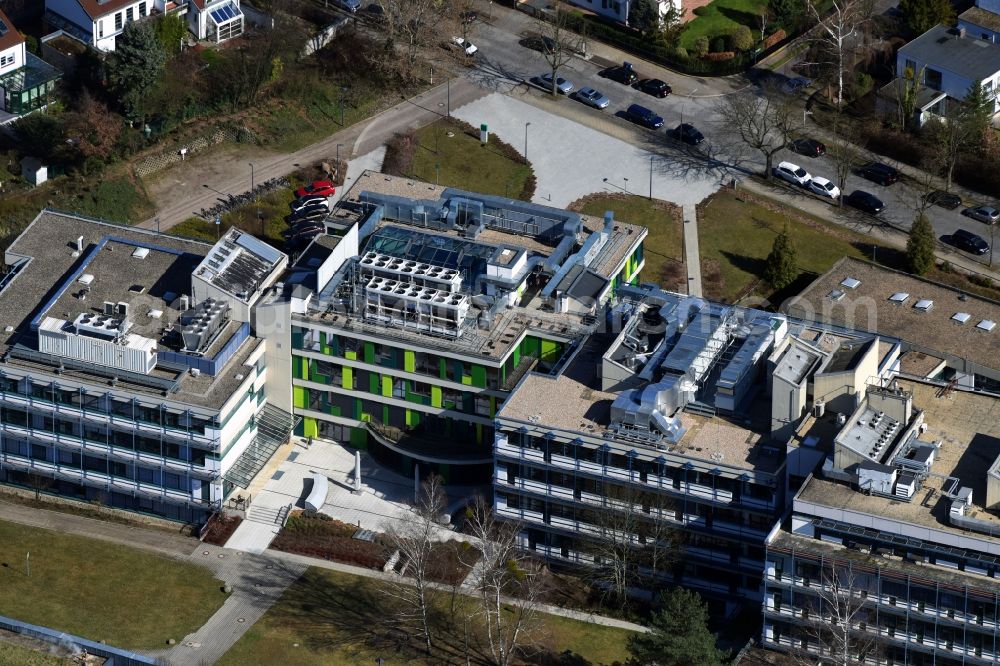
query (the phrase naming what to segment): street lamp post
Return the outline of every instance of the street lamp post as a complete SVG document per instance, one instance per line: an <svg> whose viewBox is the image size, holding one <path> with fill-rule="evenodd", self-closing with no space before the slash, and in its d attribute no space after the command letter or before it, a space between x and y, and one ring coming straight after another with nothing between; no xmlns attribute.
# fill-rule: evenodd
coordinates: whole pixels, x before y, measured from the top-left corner
<svg viewBox="0 0 1000 666"><path fill-rule="evenodd" d="M524 158L526 163L528 163L528 128L531 124L530 122L526 122L525 125L524 153Z"/></svg>
<svg viewBox="0 0 1000 666"><path fill-rule="evenodd" d="M440 176L440 163L435 163L436 180L435 183L436 186L439 186Z"/></svg>
<svg viewBox="0 0 1000 666"><path fill-rule="evenodd" d="M339 102L340 108L340 123L342 127L345 126L345 109L344 104L345 100L345 96L348 89L346 86L341 86L341 93Z"/></svg>
<svg viewBox="0 0 1000 666"><path fill-rule="evenodd" d="M250 188L251 194L252 194L254 190L254 163L250 162L249 161L249 165L251 169L251 180L250 178L251 190Z"/></svg>
<svg viewBox="0 0 1000 666"><path fill-rule="evenodd" d="M650 163L649 186L649 199L652 200L653 182L653 175L654 157L652 154L650 157Z"/></svg>
<svg viewBox="0 0 1000 666"><path fill-rule="evenodd" d="M337 145L336 143L336 160L339 166L340 158L340 148L341 148L343 144L338 143Z"/></svg>
<svg viewBox="0 0 1000 666"><path fill-rule="evenodd" d="M628 178L624 176L624 192L627 196L628 192Z"/></svg>
<svg viewBox="0 0 1000 666"><path fill-rule="evenodd" d="M447 102L447 115L450 119L450 75L446 80Z"/></svg>

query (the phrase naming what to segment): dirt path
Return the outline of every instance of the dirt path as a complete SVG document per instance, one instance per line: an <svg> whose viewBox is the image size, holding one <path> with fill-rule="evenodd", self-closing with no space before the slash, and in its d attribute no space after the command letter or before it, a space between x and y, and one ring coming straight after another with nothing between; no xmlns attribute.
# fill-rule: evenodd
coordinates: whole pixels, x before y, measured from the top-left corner
<svg viewBox="0 0 1000 666"><path fill-rule="evenodd" d="M254 180L259 183L271 178L285 176L300 166L317 162L335 155L337 144L341 144L341 156L350 158L368 153L382 144L395 133L422 127L446 115L449 97L452 111L485 95L489 92L462 78L455 78L449 85L441 85L405 101L373 117L334 134L321 141L289 154L276 153L262 148L227 144L160 172L150 178L146 185L157 211L155 216L138 224L141 228L155 229L158 217L161 230L166 230L216 203L220 195L241 193L250 189L250 162L254 164Z"/></svg>

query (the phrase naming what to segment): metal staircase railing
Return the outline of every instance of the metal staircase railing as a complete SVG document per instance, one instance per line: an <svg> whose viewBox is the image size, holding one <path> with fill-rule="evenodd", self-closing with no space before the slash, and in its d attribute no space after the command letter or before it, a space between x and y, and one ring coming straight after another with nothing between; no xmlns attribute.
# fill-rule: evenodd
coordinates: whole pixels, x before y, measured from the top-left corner
<svg viewBox="0 0 1000 666"><path fill-rule="evenodd" d="M266 464L282 444L287 441L296 424L296 417L268 403L256 415L257 434L251 443L224 475L226 480L241 488L248 488L253 479Z"/></svg>

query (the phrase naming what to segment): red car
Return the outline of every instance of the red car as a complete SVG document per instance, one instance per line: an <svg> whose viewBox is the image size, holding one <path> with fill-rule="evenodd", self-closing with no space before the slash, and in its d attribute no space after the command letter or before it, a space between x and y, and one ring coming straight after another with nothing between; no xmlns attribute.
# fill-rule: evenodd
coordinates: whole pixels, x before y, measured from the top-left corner
<svg viewBox="0 0 1000 666"><path fill-rule="evenodd" d="M328 181L314 181L314 182L295 191L296 197L300 198L308 196L318 196L327 197L332 196L335 192L335 188L332 182Z"/></svg>

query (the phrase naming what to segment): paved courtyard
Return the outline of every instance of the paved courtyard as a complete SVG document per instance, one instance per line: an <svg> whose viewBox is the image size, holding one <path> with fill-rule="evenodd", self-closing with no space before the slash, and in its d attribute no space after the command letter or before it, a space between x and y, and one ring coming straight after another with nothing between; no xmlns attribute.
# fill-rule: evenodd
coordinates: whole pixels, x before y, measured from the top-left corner
<svg viewBox="0 0 1000 666"><path fill-rule="evenodd" d="M587 194L604 191L619 193L626 190L630 193L648 195L650 191L650 176L652 171L652 197L680 204L696 204L717 190L720 184L719 177L703 170L685 169L663 164L666 158L630 144L623 140L506 95L494 93L469 103L454 111L453 115L475 126L486 123L492 133L524 154L526 123L531 123L527 128L527 155L538 181L533 202L562 208Z"/></svg>
<svg viewBox="0 0 1000 666"><path fill-rule="evenodd" d="M281 508L290 505L301 509L315 473L327 477L329 490L321 512L341 521L376 531L384 531L393 521L407 521L414 517L409 505L414 499L415 479L398 475L378 465L366 453L362 453L362 493L353 493L354 452L335 442L315 438L310 445L296 437L293 450L260 492L254 496L248 519L244 521L226 544L227 548L262 554L280 529L274 520ZM449 503L454 507L462 506L471 489L450 489ZM441 539L451 538L455 533L441 527Z"/></svg>

